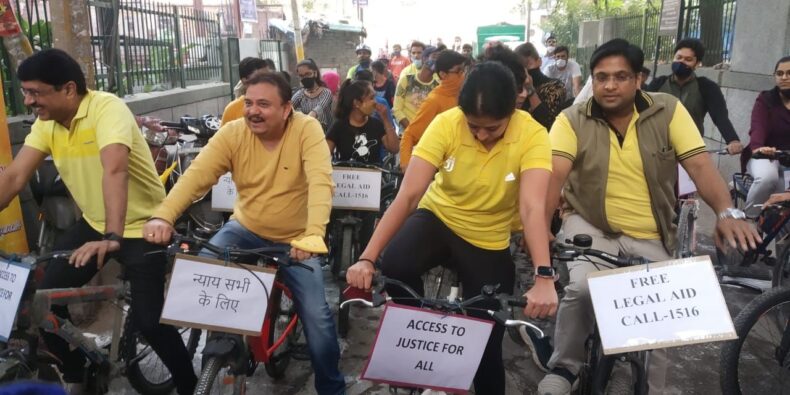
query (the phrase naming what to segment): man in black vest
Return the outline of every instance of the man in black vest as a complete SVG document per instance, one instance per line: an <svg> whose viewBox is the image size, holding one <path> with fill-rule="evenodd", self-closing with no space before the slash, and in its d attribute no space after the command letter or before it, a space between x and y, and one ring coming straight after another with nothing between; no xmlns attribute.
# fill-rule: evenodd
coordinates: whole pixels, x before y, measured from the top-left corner
<svg viewBox="0 0 790 395"><path fill-rule="evenodd" d="M675 47L675 56L672 65L672 75L657 77L647 87L647 91L668 93L678 98L690 113L701 134L704 130L703 126L705 114L710 114L712 120L726 142L728 152L732 155L740 153L743 148L738 136L728 116L728 111L724 97L718 85L713 81L704 77L697 76L694 71L700 66L706 50L700 40L691 38L680 40Z"/></svg>

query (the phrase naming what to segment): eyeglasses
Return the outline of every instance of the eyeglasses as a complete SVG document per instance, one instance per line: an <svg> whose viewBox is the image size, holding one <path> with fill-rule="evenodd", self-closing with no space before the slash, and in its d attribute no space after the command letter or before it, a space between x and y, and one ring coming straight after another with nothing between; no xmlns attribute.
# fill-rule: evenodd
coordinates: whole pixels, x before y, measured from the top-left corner
<svg viewBox="0 0 790 395"><path fill-rule="evenodd" d="M611 80L618 84L625 83L631 80L634 76L633 74L625 73L621 73L610 75L603 73L598 73L593 76L595 82L602 85L605 84Z"/></svg>
<svg viewBox="0 0 790 395"><path fill-rule="evenodd" d="M785 77L790 78L790 70L785 71L781 70L777 70L774 74L776 77L777 78L781 79Z"/></svg>
<svg viewBox="0 0 790 395"><path fill-rule="evenodd" d="M23 98L29 96L35 99L39 98L41 96L45 96L54 92L54 90L53 90L46 92L42 92L37 90L21 88L20 91L22 95Z"/></svg>

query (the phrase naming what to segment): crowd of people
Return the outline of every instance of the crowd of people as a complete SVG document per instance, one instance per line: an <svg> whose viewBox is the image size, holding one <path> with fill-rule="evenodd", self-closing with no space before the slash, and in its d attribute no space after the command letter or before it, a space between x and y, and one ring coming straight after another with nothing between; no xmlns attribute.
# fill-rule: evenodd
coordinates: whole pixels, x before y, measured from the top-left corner
<svg viewBox="0 0 790 395"><path fill-rule="evenodd" d="M318 394L345 394L346 385L339 369L340 353L332 313L326 301L320 257L332 205L332 160L350 160L379 164L387 153L398 153L405 176L398 195L376 227L369 221L364 251L345 276L349 285L367 290L377 269L420 290L421 274L438 263L457 271L466 297L474 296L484 284L500 284L499 292L513 293L516 273L508 246L513 232L522 232L535 269L535 285L526 294L526 315L534 319L557 315L554 349L537 390L542 394L569 394L584 359L584 342L595 323L585 276L608 265L579 261L569 263L570 282L559 302L549 253L550 225L562 203L563 235L592 235L593 248L616 254L639 255L655 261L670 259L675 248L675 211L678 164L689 173L701 197L716 212L715 241L721 246L749 250L761 239L743 212L732 206L728 188L711 160L702 137L704 115L709 114L733 155L744 151L744 164L756 178L748 199L750 205L785 198L781 167L774 160L749 158L749 152L772 153L790 146L790 56L778 60L774 71L775 87L760 94L753 108L749 144L744 147L730 121L724 97L715 82L695 74L705 53L700 40L687 39L677 42L671 75L657 77L647 84L642 49L620 38L598 46L589 61L590 78L584 87L580 65L571 59L570 49L549 38L544 55L528 42L512 49L494 42L473 59L471 46L459 46L462 52L412 41L405 57L398 45L387 61L371 59L371 49L363 44L356 48L357 61L341 82L338 73L322 73L314 60L304 59L295 67L300 87L296 91L270 60L250 58L240 61L237 97L225 107L220 128L167 195L158 179L148 149L128 107L116 96L87 89L82 71L72 56L55 49L41 51L20 64L18 74L26 103L38 117L16 158L0 175L0 209L5 208L49 154L84 216L55 246L57 250L77 249L70 259L51 262L41 288L79 287L87 283L110 255L119 257L130 276L134 322L172 373L179 394L192 394L197 378L180 337L173 327L159 323L164 291L165 259L143 255L170 241L176 219L226 173L230 171L238 193L233 216L210 241L213 245L249 248L279 245L291 247L289 257L303 262L316 270L282 267L305 331ZM502 362L503 327L495 325L473 383L478 394L505 394L505 368ZM53 335L43 334L49 350L66 362L65 381L79 383L84 377L84 356ZM664 389L668 356L655 350L649 364L650 392ZM67 308L53 307L53 312L67 319ZM483 303L478 308L499 309Z"/></svg>

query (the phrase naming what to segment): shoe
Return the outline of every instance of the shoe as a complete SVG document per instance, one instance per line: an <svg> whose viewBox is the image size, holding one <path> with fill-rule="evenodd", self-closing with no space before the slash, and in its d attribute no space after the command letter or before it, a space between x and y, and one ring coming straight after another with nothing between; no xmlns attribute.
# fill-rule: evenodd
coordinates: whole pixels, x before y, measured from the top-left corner
<svg viewBox="0 0 790 395"><path fill-rule="evenodd" d="M541 337L532 328L525 326L520 326L518 329L522 339L529 349L534 363L542 371L547 373L549 372L548 363L552 353L553 349L550 343L550 337L548 336Z"/></svg>
<svg viewBox="0 0 790 395"><path fill-rule="evenodd" d="M559 368L561 369L554 369L541 380L538 385L537 392L540 395L568 395L573 390L574 384L578 381L568 370Z"/></svg>

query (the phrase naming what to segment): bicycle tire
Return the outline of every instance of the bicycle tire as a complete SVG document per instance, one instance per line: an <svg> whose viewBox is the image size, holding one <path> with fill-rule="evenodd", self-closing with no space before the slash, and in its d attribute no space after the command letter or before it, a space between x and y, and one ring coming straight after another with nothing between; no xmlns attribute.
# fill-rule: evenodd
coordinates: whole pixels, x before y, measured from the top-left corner
<svg viewBox="0 0 790 395"><path fill-rule="evenodd" d="M225 359L221 357L211 357L203 366L195 390L194 395L209 395L217 379L217 377L221 369L227 365Z"/></svg>
<svg viewBox="0 0 790 395"><path fill-rule="evenodd" d="M140 332L133 326L130 312L125 319L124 330L121 341L121 357L125 364L125 374L132 387L139 393L145 395L163 395L170 394L176 387L169 370L164 365L160 358L147 344ZM184 328L179 331L183 336L188 336L186 346L190 359L194 356L200 337L201 330ZM165 375L158 377L150 377L149 369L145 369L140 365L149 366L159 366L160 369L164 369ZM141 356L144 352L148 356Z"/></svg>
<svg viewBox="0 0 790 395"><path fill-rule="evenodd" d="M772 287L777 288L790 286L790 248L784 248L778 260L775 262L772 274Z"/></svg>
<svg viewBox="0 0 790 395"><path fill-rule="evenodd" d="M354 234L353 226L342 226L342 237L340 241L340 260L338 268L337 276L343 277L348 269L353 263L354 258L353 254L355 253L353 246L354 242L353 238Z"/></svg>
<svg viewBox="0 0 790 395"><path fill-rule="evenodd" d="M350 327L350 305L346 305L338 308L338 333L341 338L346 338L348 334ZM341 304L343 301L341 298Z"/></svg>
<svg viewBox="0 0 790 395"><path fill-rule="evenodd" d="M424 295L423 296L427 298L437 299L446 298L450 293L453 283L455 283L457 279L456 274L450 269L446 268L443 266L438 266L431 269L422 275ZM459 296L461 295L461 291L459 288Z"/></svg>
<svg viewBox="0 0 790 395"><path fill-rule="evenodd" d="M697 208L697 203L694 201L683 201L681 205L681 210L678 219L678 225L677 236L678 240L677 247L675 251L675 258L686 258L694 255L695 243L695 224Z"/></svg>
<svg viewBox="0 0 790 395"><path fill-rule="evenodd" d="M268 332L267 347L273 344L277 341L288 324L297 314L293 300L283 292L283 288L275 284L270 295L268 318ZM264 363L265 370L270 377L274 379L279 379L283 377L291 359L291 348L296 341L299 335L299 329L295 328L271 356L268 362Z"/></svg>
<svg viewBox="0 0 790 395"><path fill-rule="evenodd" d="M630 364L622 366L628 362L615 361L615 366L613 367L606 386L605 395L628 395L633 393L633 381L632 370Z"/></svg>
<svg viewBox="0 0 790 395"><path fill-rule="evenodd" d="M773 393L763 387L766 383L766 378L771 377L770 364L763 363L756 367L760 371L755 377L756 382L742 385L739 375L741 356L744 351L744 346L761 318L770 317L768 313L774 308L790 303L790 288L775 288L757 297L745 306L735 319L734 324L738 339L729 341L723 344L720 356L720 384L723 395L742 395L741 387L752 388L760 388L760 393ZM746 351L749 362L757 360L759 355L753 353L752 346L759 352L759 346L769 342L764 339L760 339L753 342L750 340ZM782 388L790 388L790 376L785 375L789 358L784 358L784 366L776 366L780 371L778 377L786 376ZM769 344L766 350L768 354L765 360L767 362L774 361L776 349ZM754 375L755 371L743 370L746 377ZM786 321L788 314L783 314L778 322ZM786 309L790 314L790 304ZM754 333L757 337L761 333Z"/></svg>

